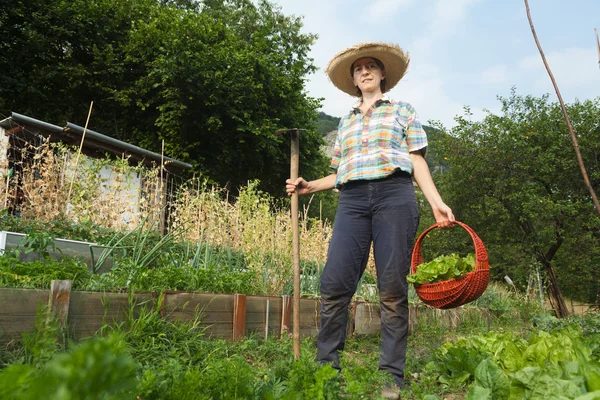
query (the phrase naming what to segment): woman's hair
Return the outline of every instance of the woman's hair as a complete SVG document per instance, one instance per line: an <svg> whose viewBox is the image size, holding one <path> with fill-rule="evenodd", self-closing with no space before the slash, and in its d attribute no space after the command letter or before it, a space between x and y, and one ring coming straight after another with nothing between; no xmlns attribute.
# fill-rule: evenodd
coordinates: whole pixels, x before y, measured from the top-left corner
<svg viewBox="0 0 600 400"><path fill-rule="evenodd" d="M382 71L385 71L385 67L383 63L378 59L373 57L369 57L373 59L378 66ZM382 79L380 83L380 89L382 93L385 93L386 84L386 80ZM350 73L353 78L354 74L354 61L351 65L350 69ZM358 86L357 87L357 93L358 97L362 97L362 92Z"/></svg>

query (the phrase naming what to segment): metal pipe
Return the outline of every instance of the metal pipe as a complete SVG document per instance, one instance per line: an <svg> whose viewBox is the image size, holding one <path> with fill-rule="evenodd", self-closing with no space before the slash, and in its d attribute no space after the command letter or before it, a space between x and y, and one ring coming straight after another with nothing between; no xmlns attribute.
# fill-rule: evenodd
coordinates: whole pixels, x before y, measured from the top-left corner
<svg viewBox="0 0 600 400"><path fill-rule="evenodd" d="M86 135L89 139L97 141L101 143L113 146L123 150L124 152L128 152L139 155L156 162L160 163L163 155L152 152L131 144L115 139L89 129L86 130ZM176 167L180 169L191 169L192 165L168 157L164 157L165 165L168 165ZM67 122L66 130L80 134L83 134L84 128L73 123Z"/></svg>
<svg viewBox="0 0 600 400"><path fill-rule="evenodd" d="M18 123L22 125L27 125L31 126L53 133L63 133L64 129L58 126L31 118L24 115L13 112L11 114L11 120Z"/></svg>
<svg viewBox="0 0 600 400"><path fill-rule="evenodd" d="M14 112L12 112L10 119L6 119L2 121L2 127L10 127L10 121L21 125L25 125L43 130L50 133L54 133L60 135L64 135L65 131L73 132L82 135L85 128L69 122L64 128L42 121ZM87 128L86 133L87 138L100 143L115 147L124 152L128 152L159 163L161 162L161 155L139 147L102 134ZM164 157L165 164L183 170L192 169L192 165L168 157Z"/></svg>

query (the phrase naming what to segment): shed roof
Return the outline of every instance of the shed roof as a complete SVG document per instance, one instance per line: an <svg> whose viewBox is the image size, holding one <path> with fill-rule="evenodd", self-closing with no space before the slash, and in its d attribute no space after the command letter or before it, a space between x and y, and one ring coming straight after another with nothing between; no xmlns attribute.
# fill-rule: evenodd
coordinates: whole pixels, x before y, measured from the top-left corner
<svg viewBox="0 0 600 400"><path fill-rule="evenodd" d="M192 165L150 151L91 130L87 129L85 132L85 138L82 151L87 155L93 157L102 157L107 152L119 156L124 154L130 157L131 162L142 162L147 165L154 163L160 165L163 160L166 169L172 171L180 171L191 169ZM50 137L50 141L59 141L67 144L79 146L84 130L81 126L68 122L64 128L20 114L12 112L11 116L0 121L0 126L6 130L20 127L24 128L25 133L35 133L46 137Z"/></svg>

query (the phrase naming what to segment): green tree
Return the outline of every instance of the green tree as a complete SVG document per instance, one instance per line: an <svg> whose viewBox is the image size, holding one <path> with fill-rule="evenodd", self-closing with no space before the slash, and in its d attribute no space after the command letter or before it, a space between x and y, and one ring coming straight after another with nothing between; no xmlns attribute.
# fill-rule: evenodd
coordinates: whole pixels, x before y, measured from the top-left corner
<svg viewBox="0 0 600 400"><path fill-rule="evenodd" d="M59 125L66 120L83 124L91 100L95 101L90 128L158 152L164 139L166 154L194 165L195 171L235 190L250 179L260 179L264 189L274 194L283 194L284 180L289 174L289 139L273 136L276 129L296 127L309 129L301 136L301 162L303 175L311 178L324 174L327 164L319 149L323 139L315 131L319 100L307 97L304 87L305 77L316 69L307 55L316 36L301 33L301 18L283 15L279 9L265 0L256 5L249 0L195 2L184 0L65 1L33 0L29 1L5 0L6 6L0 9L0 65L4 73L0 78L0 113L15 111Z"/></svg>
<svg viewBox="0 0 600 400"><path fill-rule="evenodd" d="M131 73L124 70L119 60L123 59L122 46L127 40L132 24L140 18L145 18L153 2L149 0L114 2L104 1L87 2L82 0L66 1L44 0L3 0L0 9L0 68L4 71L0 75L0 112L4 114L15 111L40 119L59 124L67 120L80 120L85 118L91 99L96 101L96 113L101 119L111 120L115 124L120 116L111 98L127 81Z"/></svg>
<svg viewBox="0 0 600 400"><path fill-rule="evenodd" d="M499 98L502 104L502 112L499 116L489 113L481 122L471 122L469 118L458 118L458 125L451 130L444 141L442 153L448 158L450 170L440 176L442 191L458 218L472 226L488 247L493 277L499 279L508 274L522 285L526 285L529 272L538 264L548 271L555 268L559 284L567 294L578 300L594 301L598 287L597 269L600 258L600 219L594 213L594 207L579 170L565 122L558 103L549 103L548 97L518 96L514 90L510 98ZM600 186L600 149L598 116L600 112L600 98L572 104L568 109L580 141L580 146L594 188Z"/></svg>

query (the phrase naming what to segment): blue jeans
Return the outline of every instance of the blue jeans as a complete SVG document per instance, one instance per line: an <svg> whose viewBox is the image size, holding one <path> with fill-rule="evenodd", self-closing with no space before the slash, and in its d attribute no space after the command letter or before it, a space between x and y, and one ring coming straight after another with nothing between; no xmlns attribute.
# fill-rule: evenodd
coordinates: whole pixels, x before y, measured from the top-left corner
<svg viewBox="0 0 600 400"><path fill-rule="evenodd" d="M388 371L399 385L403 385L408 329L408 288L406 277L409 272L411 255L419 220L418 208L411 177L408 173L398 173L381 180L351 182L343 186L340 198L326 264L321 279L321 292L322 300L318 338L317 355L319 361L330 364L339 369L339 351L344 349L349 304L367 264L371 243L373 244L380 300L382 341L379 368Z"/></svg>

